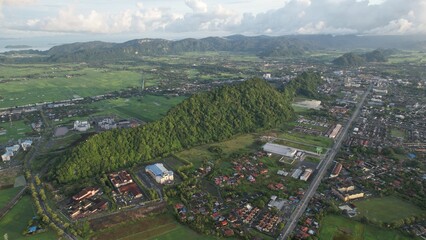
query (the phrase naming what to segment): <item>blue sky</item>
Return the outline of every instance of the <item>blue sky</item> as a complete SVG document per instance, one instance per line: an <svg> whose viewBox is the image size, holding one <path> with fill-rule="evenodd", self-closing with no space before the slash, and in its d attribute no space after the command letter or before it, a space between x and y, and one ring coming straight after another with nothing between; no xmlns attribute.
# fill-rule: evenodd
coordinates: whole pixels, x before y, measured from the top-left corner
<svg viewBox="0 0 426 240"><path fill-rule="evenodd" d="M88 40L123 39L150 37L157 37L173 39L187 37L221 36L234 34L257 35L318 34L352 34L383 35L426 34L426 0L420 0L255 0L138 0L0 0L0 38L18 38L51 37L59 36L72 38L77 36Z"/></svg>

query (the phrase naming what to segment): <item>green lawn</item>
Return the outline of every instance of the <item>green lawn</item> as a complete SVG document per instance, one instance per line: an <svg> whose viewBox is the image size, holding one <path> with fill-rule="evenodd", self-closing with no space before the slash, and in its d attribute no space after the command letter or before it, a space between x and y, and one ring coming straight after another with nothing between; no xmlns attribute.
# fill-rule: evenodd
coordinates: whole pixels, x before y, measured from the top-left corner
<svg viewBox="0 0 426 240"><path fill-rule="evenodd" d="M32 132L32 130L29 124L25 124L24 121L13 121L12 124L9 122L0 123L0 129L4 129L6 130L6 134L2 135L0 135L0 144L5 143L12 139L16 140L18 139L25 138L27 132L28 133Z"/></svg>
<svg viewBox="0 0 426 240"><path fill-rule="evenodd" d="M408 217L416 216L425 212L413 204L396 197L389 196L389 197L378 198L362 200L355 203L359 212L360 212L360 216L365 216L371 219L375 219L377 221L387 222L391 222Z"/></svg>
<svg viewBox="0 0 426 240"><path fill-rule="evenodd" d="M12 209L11 211L7 213L5 217L0 220L0 239L7 233L10 240L21 240L19 239L28 240L53 240L57 239L56 234L49 230L46 232L42 233L32 236L26 236L22 235L22 232L27 229L27 225L34 215L35 210L32 204L32 198L28 195L24 195L21 199Z"/></svg>
<svg viewBox="0 0 426 240"><path fill-rule="evenodd" d="M19 187L15 188L11 188L0 190L0 208L4 207L18 192L22 189L22 187Z"/></svg>
<svg viewBox="0 0 426 240"><path fill-rule="evenodd" d="M87 106L90 107L97 108L98 112L94 115L116 115L123 118L136 118L145 121L154 121L159 119L163 117L167 112L171 108L179 103L185 99L185 97L171 97L148 95L146 95L140 98L135 98L125 99L121 98L102 101L97 102Z"/></svg>
<svg viewBox="0 0 426 240"><path fill-rule="evenodd" d="M406 136L405 132L402 130L396 128L392 128L391 131L391 135L394 137L401 138L405 138Z"/></svg>
<svg viewBox="0 0 426 240"><path fill-rule="evenodd" d="M386 229L382 229L372 226L363 224L359 222L345 218L345 217L333 215L327 215L322 221L319 235L319 239L324 240L406 240L413 239L397 231L393 230Z"/></svg>

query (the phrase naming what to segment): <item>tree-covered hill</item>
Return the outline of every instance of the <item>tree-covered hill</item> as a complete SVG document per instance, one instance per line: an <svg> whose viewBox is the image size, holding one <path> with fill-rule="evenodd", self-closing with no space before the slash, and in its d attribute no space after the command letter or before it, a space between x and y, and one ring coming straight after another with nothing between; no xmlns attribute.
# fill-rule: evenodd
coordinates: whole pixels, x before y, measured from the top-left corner
<svg viewBox="0 0 426 240"><path fill-rule="evenodd" d="M207 92L196 94L187 99L169 111L163 119L134 129L116 130L101 133L93 136L83 143L73 149L68 153L57 167L55 173L55 178L62 183L68 182L115 170L119 168L152 160L186 148L205 143L220 141L231 137L236 134L252 132L260 128L271 128L287 121L294 116L290 98L295 94L289 92L281 93L264 81L259 79L252 79L236 85L229 85ZM299 85L294 85L291 91L296 91Z"/></svg>
<svg viewBox="0 0 426 240"><path fill-rule="evenodd" d="M359 66L363 65L367 63L376 62L386 62L389 56L393 54L395 50L387 49L378 49L373 51L362 54L355 53L353 52L347 53L339 57L334 60L333 61L334 64L340 66Z"/></svg>

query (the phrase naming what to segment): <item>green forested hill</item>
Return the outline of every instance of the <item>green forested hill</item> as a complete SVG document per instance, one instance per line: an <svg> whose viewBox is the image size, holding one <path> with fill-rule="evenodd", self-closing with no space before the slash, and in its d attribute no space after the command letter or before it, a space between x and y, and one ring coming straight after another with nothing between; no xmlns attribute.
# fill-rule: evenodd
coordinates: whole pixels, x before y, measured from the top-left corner
<svg viewBox="0 0 426 240"><path fill-rule="evenodd" d="M339 66L360 66L365 64L368 62L386 62L388 57L393 54L394 54L395 51L390 49L378 49L373 51L362 54L354 53L353 52L347 53L333 60L333 63Z"/></svg>
<svg viewBox="0 0 426 240"><path fill-rule="evenodd" d="M270 128L287 121L293 116L290 98L295 94L287 91L284 95L262 80L258 79L252 79L236 85L226 86L207 92L196 94L170 110L166 116L160 120L135 129L115 130L101 133L94 136L70 151L56 168L55 175L56 179L62 183L88 177L138 163L149 161L182 149L205 143L218 141L226 139L236 134L250 132L260 128ZM297 91L298 86L294 84L291 91Z"/></svg>

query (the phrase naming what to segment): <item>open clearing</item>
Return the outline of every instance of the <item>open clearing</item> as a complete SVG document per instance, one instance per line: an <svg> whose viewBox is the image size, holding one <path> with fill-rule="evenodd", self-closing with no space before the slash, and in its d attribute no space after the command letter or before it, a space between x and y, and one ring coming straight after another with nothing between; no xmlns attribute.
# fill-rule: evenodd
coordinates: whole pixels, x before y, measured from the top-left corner
<svg viewBox="0 0 426 240"><path fill-rule="evenodd" d="M94 236L92 239L113 240L119 239L123 240L156 239L160 239L158 240L167 239L216 239L206 236L200 235L188 228L180 224L176 221L172 215L168 214L163 214L155 216L144 218L139 220L126 223L124 228L122 224L103 230Z"/></svg>
<svg viewBox="0 0 426 240"><path fill-rule="evenodd" d="M363 224L359 222L351 220L341 216L331 215L327 215L322 221L320 230L319 239L324 240L335 240L339 239L344 240L406 240L413 239L408 236L404 235L398 231L386 229L382 229L372 226Z"/></svg>
<svg viewBox="0 0 426 240"><path fill-rule="evenodd" d="M139 98L131 98L127 99L121 98L101 101L88 105L88 107L92 107L97 109L99 111L94 115L100 115L104 116L109 115L115 115L124 118L136 118L148 122L157 120L165 116L168 110L179 103L185 99L185 97L170 97L150 95L146 95Z"/></svg>
<svg viewBox="0 0 426 240"><path fill-rule="evenodd" d="M56 234L49 230L46 232L34 235L35 236L26 236L22 235L23 230L27 228L28 223L34 215L35 208L33 209L31 197L28 195L24 195L14 207L7 213L5 217L0 220L0 228L1 238L6 232L8 235L8 239L19 240L21 239L26 240L53 240L57 239Z"/></svg>
<svg viewBox="0 0 426 240"><path fill-rule="evenodd" d="M29 124L25 124L24 121L20 120L22 121L13 121L12 124L10 122L6 122L0 123L0 129L2 129L6 130L6 134L2 135L0 135L0 144L2 144L6 143L10 140L15 140L22 139L26 137L26 133L28 133L32 132L32 130ZM1 89L1 84L0 87Z"/></svg>
<svg viewBox="0 0 426 240"><path fill-rule="evenodd" d="M371 219L378 221L387 222L391 222L408 217L416 216L425 213L421 209L414 205L404 200L394 197L390 196L388 197L378 198L362 200L355 203L359 212L360 212L360 216L365 216Z"/></svg>
<svg viewBox="0 0 426 240"><path fill-rule="evenodd" d="M223 151L221 156L226 157L230 154L236 152L251 152L255 150L254 144L256 137L252 134L243 134L245 135L240 135L232 139L217 143L209 144L204 145L192 148L188 150L183 151L176 154L178 157L189 161L193 163L196 168L200 166L204 160L211 161L216 160L219 156L216 154L209 151L208 148L211 146L216 146L220 147Z"/></svg>
<svg viewBox="0 0 426 240"><path fill-rule="evenodd" d="M3 208L13 197L17 195L17 193L23 188L21 187L17 187L15 188L9 188L1 190L0 191L0 208Z"/></svg>

